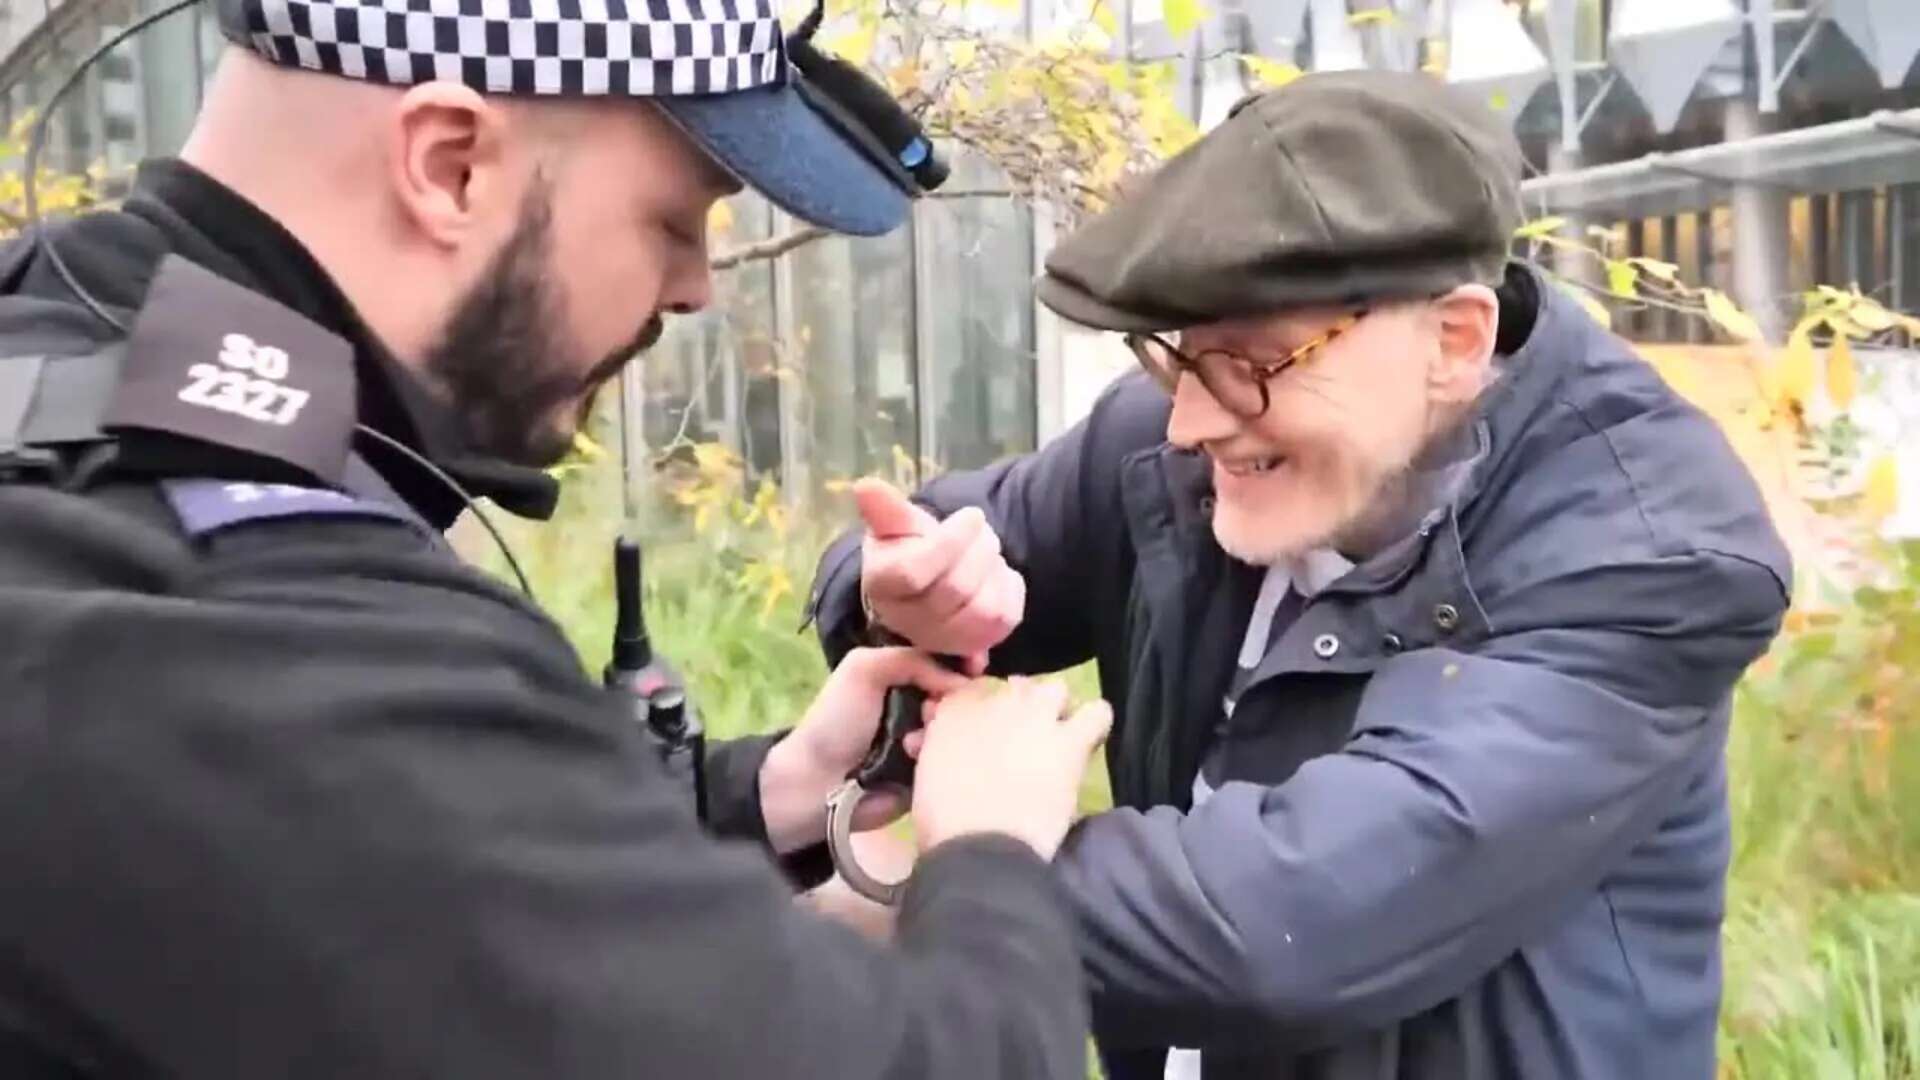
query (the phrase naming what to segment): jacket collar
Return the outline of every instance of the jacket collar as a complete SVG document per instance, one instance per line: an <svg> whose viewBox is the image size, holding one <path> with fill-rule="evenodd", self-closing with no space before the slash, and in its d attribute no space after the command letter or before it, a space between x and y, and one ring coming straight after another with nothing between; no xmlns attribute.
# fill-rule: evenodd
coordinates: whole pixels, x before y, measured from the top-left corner
<svg viewBox="0 0 1920 1080"><path fill-rule="evenodd" d="M182 160L164 159L142 164L124 210L159 230L172 252L269 297L345 339L354 347L360 421L433 460L477 497L487 497L517 515L539 518L550 516L557 501L557 484L547 473L475 454L462 445L451 409L431 395L373 334L335 283L301 242L276 220L237 193ZM422 516L440 528L452 524L465 502L442 482L384 446L366 442L360 451Z"/></svg>

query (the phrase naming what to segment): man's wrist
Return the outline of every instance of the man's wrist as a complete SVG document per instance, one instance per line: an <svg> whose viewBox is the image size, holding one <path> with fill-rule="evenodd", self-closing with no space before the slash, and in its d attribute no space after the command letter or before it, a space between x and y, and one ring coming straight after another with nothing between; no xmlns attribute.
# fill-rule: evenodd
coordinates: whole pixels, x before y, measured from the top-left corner
<svg viewBox="0 0 1920 1080"><path fill-rule="evenodd" d="M762 816L768 844L776 854L785 855L822 842L826 839L826 800L838 779L821 775L811 768L791 734L769 748L758 777Z"/></svg>

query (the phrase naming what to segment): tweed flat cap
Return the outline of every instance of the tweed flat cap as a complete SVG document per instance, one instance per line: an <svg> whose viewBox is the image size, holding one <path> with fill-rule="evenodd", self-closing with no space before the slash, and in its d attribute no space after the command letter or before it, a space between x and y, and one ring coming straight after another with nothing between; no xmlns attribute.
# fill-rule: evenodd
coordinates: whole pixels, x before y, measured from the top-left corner
<svg viewBox="0 0 1920 1080"><path fill-rule="evenodd" d="M1118 332L1172 330L1311 304L1430 295L1467 283L1500 281L1513 233L1521 223L1519 146L1503 120L1486 104L1426 75L1369 70L1310 75L1241 102L1225 122L1161 169L1138 189L1054 248L1039 286L1040 299L1067 320Z"/></svg>

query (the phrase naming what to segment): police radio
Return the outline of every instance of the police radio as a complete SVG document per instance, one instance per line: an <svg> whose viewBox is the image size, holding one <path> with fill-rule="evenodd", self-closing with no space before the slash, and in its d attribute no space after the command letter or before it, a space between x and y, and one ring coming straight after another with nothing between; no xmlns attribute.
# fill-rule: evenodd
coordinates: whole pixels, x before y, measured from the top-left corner
<svg viewBox="0 0 1920 1080"><path fill-rule="evenodd" d="M687 697L684 683L678 672L653 650L645 623L641 548L637 542L624 536L616 541L614 552L616 612L612 654L603 676L605 687L627 697L635 719L654 743L655 749L668 773L692 793L696 810L704 819L706 800L704 765L704 730Z"/></svg>

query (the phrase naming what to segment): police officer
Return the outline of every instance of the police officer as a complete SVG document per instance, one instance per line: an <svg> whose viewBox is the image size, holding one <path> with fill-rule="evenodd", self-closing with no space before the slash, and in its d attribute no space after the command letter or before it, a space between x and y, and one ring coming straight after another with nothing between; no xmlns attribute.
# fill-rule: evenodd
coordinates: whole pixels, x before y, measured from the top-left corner
<svg viewBox="0 0 1920 1080"><path fill-rule="evenodd" d="M127 202L11 247L0 267L0 1038L0 1076L999 1078L1083 1076L1085 1017L1072 935L1050 892L1045 861L1063 836L1087 754L1106 730L1103 707L1065 713L1063 691L1033 683L986 690L905 650L864 650L843 666L791 733L710 747L703 815L666 776L626 704L587 681L558 630L525 600L454 560L438 535L473 494L536 515L555 499L541 466L567 446L590 396L673 314L709 301L705 224L712 202L746 182L799 218L848 233L880 233L900 223L908 197L866 136L792 70L769 0L222 0L219 22L230 40L183 158L146 164ZM922 745L915 828L926 855L903 900L896 947L886 949L795 907L790 889L823 880L824 801L871 743L884 690L902 683L942 698ZM969 548L985 523L957 514L946 542ZM873 826L903 809L876 799L861 814Z"/></svg>

